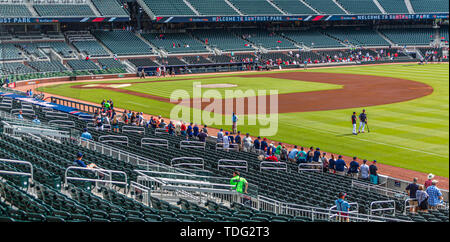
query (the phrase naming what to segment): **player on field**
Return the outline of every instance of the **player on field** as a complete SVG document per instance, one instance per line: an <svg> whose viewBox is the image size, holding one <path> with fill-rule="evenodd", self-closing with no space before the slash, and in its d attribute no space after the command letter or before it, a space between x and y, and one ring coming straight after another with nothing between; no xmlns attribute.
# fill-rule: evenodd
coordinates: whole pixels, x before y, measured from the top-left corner
<svg viewBox="0 0 450 242"><path fill-rule="evenodd" d="M360 123L359 125L359 129L358 133L362 132L363 133L364 133L364 129L366 124L367 124L367 114L365 113L365 109L363 109L359 116Z"/></svg>
<svg viewBox="0 0 450 242"><path fill-rule="evenodd" d="M352 114L351 118L353 129L353 134L356 135L357 135L356 128L357 123L357 119L356 112L353 112L353 116Z"/></svg>

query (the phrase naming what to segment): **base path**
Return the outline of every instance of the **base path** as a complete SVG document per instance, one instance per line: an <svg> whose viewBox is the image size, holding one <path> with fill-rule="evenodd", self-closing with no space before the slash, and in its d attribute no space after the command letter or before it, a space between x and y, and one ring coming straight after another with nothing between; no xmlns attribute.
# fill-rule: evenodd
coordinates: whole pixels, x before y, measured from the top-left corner
<svg viewBox="0 0 450 242"><path fill-rule="evenodd" d="M235 77L244 78L270 77L272 78L314 82L342 85L342 88L337 89L305 92L290 93L278 95L278 113L288 113L331 110L371 106L387 104L406 101L429 95L433 92L433 88L426 84L414 81L397 78L364 75L310 72L288 72L286 73L271 73L255 75L239 75ZM261 107L258 107L258 98L254 97L236 98L232 100L222 100L220 109L221 114L230 114L235 111L238 114L256 114ZM165 102L170 102L169 98L133 91L112 87L113 84L124 84L109 82L95 85L75 85L71 88L86 89L106 89L108 90ZM198 102L197 107L204 109L215 101L203 102L198 99L191 99L190 106L194 107L194 102ZM266 113L270 112L270 106L271 98L268 94L265 98ZM256 102L255 110L249 110L249 102ZM236 103L244 104L243 110L236 109ZM179 81L181 80L160 80L151 82L162 82ZM225 108L226 103L233 103L233 108ZM258 87L269 91L271 87ZM173 103L176 104L180 103L180 101ZM197 80L205 80L205 78L199 79Z"/></svg>

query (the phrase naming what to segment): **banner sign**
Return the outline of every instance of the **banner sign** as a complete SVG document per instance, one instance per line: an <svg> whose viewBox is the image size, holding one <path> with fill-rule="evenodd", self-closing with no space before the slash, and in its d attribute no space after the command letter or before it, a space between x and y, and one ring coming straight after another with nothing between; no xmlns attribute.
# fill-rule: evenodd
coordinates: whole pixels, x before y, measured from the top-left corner
<svg viewBox="0 0 450 242"><path fill-rule="evenodd" d="M308 15L286 16L282 15L278 16L272 15L274 16L216 16L204 17L200 16L190 17L156 17L155 21L161 23L178 23L201 22L212 22L210 23L219 22L274 22L297 21L324 21L363 20L411 20L434 19L449 19L449 13L437 13L435 14L390 14L368 15Z"/></svg>
<svg viewBox="0 0 450 242"><path fill-rule="evenodd" d="M45 18L23 17L0 17L0 24L9 24L11 23L18 24L37 23L35 24L44 23L61 23L74 22L78 23L87 22L126 22L130 21L130 17L71 17Z"/></svg>

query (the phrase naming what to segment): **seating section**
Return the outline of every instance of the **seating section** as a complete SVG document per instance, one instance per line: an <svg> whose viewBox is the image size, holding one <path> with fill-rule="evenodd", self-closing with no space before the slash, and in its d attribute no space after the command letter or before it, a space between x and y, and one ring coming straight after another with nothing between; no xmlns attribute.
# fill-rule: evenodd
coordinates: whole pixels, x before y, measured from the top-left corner
<svg viewBox="0 0 450 242"><path fill-rule="evenodd" d="M312 9L308 7L304 4L298 0L273 0L272 2L274 3L285 12L289 14L301 14L299 15L306 14L316 14Z"/></svg>
<svg viewBox="0 0 450 242"><path fill-rule="evenodd" d="M315 9L321 13L325 14L346 14L342 9L331 0L304 0L305 2Z"/></svg>
<svg viewBox="0 0 450 242"><path fill-rule="evenodd" d="M114 54L123 56L126 55L148 55L152 54L152 48L139 38L133 33L129 31L116 30L116 31L99 31L92 32L98 40L99 39L109 50L111 50Z"/></svg>
<svg viewBox="0 0 450 242"><path fill-rule="evenodd" d="M90 60L70 60L66 63L74 70L92 70L101 69L95 63Z"/></svg>
<svg viewBox="0 0 450 242"><path fill-rule="evenodd" d="M271 5L265 0L229 0L240 12L246 15L280 15L283 14Z"/></svg>
<svg viewBox="0 0 450 242"><path fill-rule="evenodd" d="M152 60L147 58L143 59L128 59L128 61L132 63L135 67L149 66L150 67L155 66L155 67L160 65L158 64Z"/></svg>
<svg viewBox="0 0 450 242"><path fill-rule="evenodd" d="M75 46L78 51L83 53L83 52L87 55L94 57L108 56L110 55L97 41L93 40L90 40L86 41L76 41L72 42L73 46Z"/></svg>
<svg viewBox="0 0 450 242"><path fill-rule="evenodd" d="M234 31L236 35L240 36L244 39L250 42L255 46L261 46L267 49L271 50L288 49L292 49L296 48L294 44L273 32L263 30L249 29L242 29L240 30Z"/></svg>
<svg viewBox="0 0 450 242"><path fill-rule="evenodd" d="M25 58L22 51L15 47L15 45L10 43L6 44L1 43L0 46L0 58L4 60L20 60Z"/></svg>
<svg viewBox="0 0 450 242"><path fill-rule="evenodd" d="M296 42L296 43L303 44L309 47L314 48L326 48L339 47L343 47L343 45L338 41L321 33L318 31L313 30L311 31L284 31L281 33L288 38Z"/></svg>
<svg viewBox="0 0 450 242"><path fill-rule="evenodd" d="M434 38L434 30L430 28L422 28L420 29L390 29L380 30L385 36L395 43L402 45L429 45L432 40L433 42Z"/></svg>
<svg viewBox="0 0 450 242"><path fill-rule="evenodd" d="M12 62L10 63L0 63L0 75L19 74L24 74L36 72L36 71L28 66L27 66L22 63L16 62Z"/></svg>
<svg viewBox="0 0 450 242"><path fill-rule="evenodd" d="M448 13L449 7L449 2L445 0L410 0L410 1L415 13Z"/></svg>
<svg viewBox="0 0 450 242"><path fill-rule="evenodd" d="M0 2L0 17L30 17L33 15L32 14L24 4L1 4Z"/></svg>
<svg viewBox="0 0 450 242"><path fill-rule="evenodd" d="M378 0L378 1L387 13L391 14L400 13L408 13L408 9L407 8L404 0Z"/></svg>
<svg viewBox="0 0 450 242"><path fill-rule="evenodd" d="M27 63L29 64L28 65L40 72L60 72L67 71L67 69L64 65L57 61L31 61Z"/></svg>
<svg viewBox="0 0 450 242"><path fill-rule="evenodd" d="M119 61L112 58L103 58L101 59L97 59L98 64L103 68L101 69L107 69L122 68L126 69L126 66Z"/></svg>
<svg viewBox="0 0 450 242"><path fill-rule="evenodd" d="M345 43L347 41L355 45L364 46L386 46L390 45L386 40L381 37L378 33L373 30L369 28L364 28L359 27L355 28L342 28L330 29L325 32L330 35L335 37L341 41Z"/></svg>
<svg viewBox="0 0 450 242"><path fill-rule="evenodd" d="M203 42L207 44L212 47L216 47L224 51L253 51L253 49L248 42L238 37L226 30L214 29L216 30L195 30L191 33Z"/></svg>
<svg viewBox="0 0 450 242"><path fill-rule="evenodd" d="M117 0L91 0L93 4L98 10L102 16L115 16L113 17L122 16L128 16L128 14L124 8L119 4Z"/></svg>
<svg viewBox="0 0 450 242"><path fill-rule="evenodd" d="M164 50L168 53L172 54L173 53L195 53L208 52L204 44L185 33L171 33L165 34L155 33L150 33L146 34L142 34L143 39L144 38L158 48Z"/></svg>
<svg viewBox="0 0 450 242"><path fill-rule="evenodd" d="M225 15L238 15L238 13L223 0L207 0L209 1L201 0L189 0L190 4L202 15L222 16Z"/></svg>
<svg viewBox="0 0 450 242"><path fill-rule="evenodd" d="M213 63L213 62L209 60L202 56L184 56L183 59L184 60L188 63L191 64L209 64Z"/></svg>
<svg viewBox="0 0 450 242"><path fill-rule="evenodd" d="M171 65L178 66L183 66L188 65L177 57L172 57L162 58L158 57L157 60L161 65L166 66L173 66Z"/></svg>
<svg viewBox="0 0 450 242"><path fill-rule="evenodd" d="M342 6L351 13L356 14L381 14L381 12L377 6L375 4L373 0L337 0L341 5Z"/></svg>
<svg viewBox="0 0 450 242"><path fill-rule="evenodd" d="M195 16L195 13L182 1L184 0L143 0L143 4L144 2L156 16Z"/></svg>
<svg viewBox="0 0 450 242"><path fill-rule="evenodd" d="M79 17L96 16L95 14L89 6L90 5L84 4L35 4L33 6L37 13L42 17L47 17L68 16Z"/></svg>

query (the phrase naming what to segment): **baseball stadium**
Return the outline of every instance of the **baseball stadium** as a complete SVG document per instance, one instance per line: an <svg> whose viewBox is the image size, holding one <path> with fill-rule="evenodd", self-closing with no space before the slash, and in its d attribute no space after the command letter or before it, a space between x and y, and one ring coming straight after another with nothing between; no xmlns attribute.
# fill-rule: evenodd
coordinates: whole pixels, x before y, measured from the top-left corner
<svg viewBox="0 0 450 242"><path fill-rule="evenodd" d="M223 222L246 223L285 222L449 222L448 190L449 186L449 5L447 0L0 0L0 222Z"/></svg>

